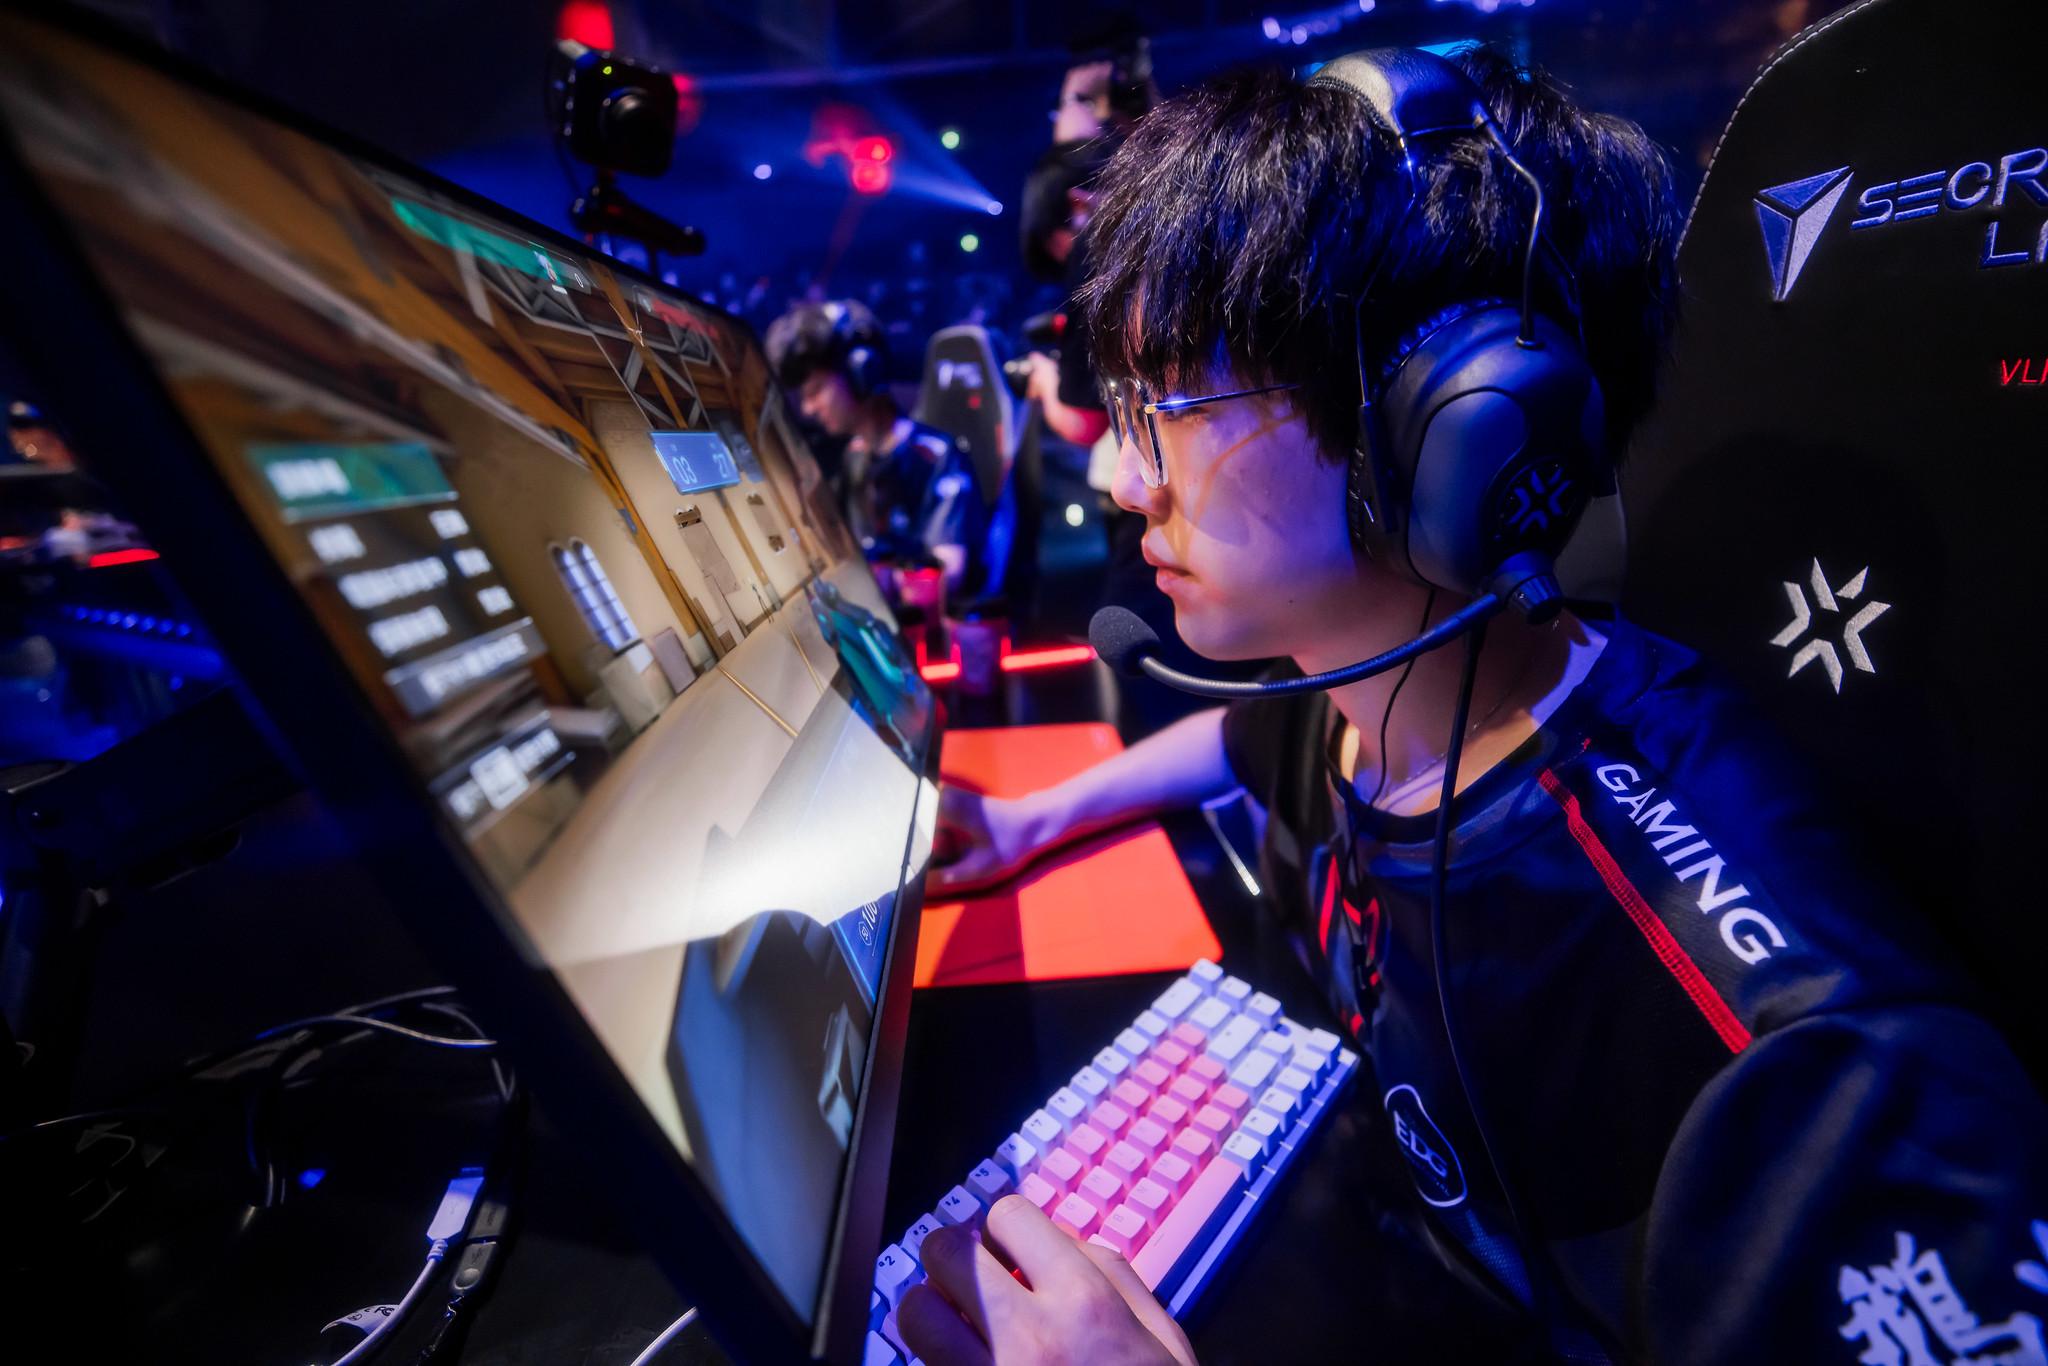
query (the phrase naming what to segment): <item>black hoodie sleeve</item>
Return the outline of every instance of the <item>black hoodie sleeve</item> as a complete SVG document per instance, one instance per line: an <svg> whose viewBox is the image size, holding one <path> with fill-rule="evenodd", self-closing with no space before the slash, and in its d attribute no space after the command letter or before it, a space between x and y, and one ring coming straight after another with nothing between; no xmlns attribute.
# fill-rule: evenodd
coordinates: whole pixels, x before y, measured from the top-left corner
<svg viewBox="0 0 2048 1366"><path fill-rule="evenodd" d="M1976 1015L1943 1006L1904 1006L1811 1017L1759 1037L1698 1094L1669 1149L1641 1247L1632 1310L1643 1358L1660 1363L1786 1362L1926 1366L1955 1362L2048 1365L2048 1110L1999 1035Z"/></svg>

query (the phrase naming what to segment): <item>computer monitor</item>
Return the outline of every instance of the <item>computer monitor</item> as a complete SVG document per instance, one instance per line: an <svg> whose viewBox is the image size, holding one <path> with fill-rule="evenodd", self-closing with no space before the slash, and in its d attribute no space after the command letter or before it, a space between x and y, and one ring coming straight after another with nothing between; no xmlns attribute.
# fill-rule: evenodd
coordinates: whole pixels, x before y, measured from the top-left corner
<svg viewBox="0 0 2048 1366"><path fill-rule="evenodd" d="M122 493L243 680L262 724L323 793L422 938L481 1003L542 1095L720 1338L745 1359L855 1358L865 1327L933 805L934 706L745 326L508 212L88 27L0 13L0 210L6 343L69 424L83 464Z"/></svg>

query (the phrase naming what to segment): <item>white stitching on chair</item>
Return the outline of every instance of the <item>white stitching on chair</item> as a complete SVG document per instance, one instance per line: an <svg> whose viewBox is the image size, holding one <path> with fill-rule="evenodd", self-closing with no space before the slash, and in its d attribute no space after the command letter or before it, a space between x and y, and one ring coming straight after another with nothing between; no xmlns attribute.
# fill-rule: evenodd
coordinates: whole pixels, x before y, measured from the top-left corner
<svg viewBox="0 0 2048 1366"><path fill-rule="evenodd" d="M1751 97L1773 71L1802 47L1839 23L1877 4L1881 0L1858 0L1850 5L1796 35L1768 58L1739 101L1716 144L1707 169L1681 232L1678 246L1681 251L1697 214L1721 151L1736 120Z"/></svg>

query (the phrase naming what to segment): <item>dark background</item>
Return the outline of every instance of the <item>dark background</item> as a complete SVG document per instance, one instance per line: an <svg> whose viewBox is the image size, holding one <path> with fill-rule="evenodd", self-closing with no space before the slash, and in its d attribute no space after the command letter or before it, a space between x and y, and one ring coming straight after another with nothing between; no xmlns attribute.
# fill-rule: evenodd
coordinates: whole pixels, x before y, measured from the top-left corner
<svg viewBox="0 0 2048 1366"><path fill-rule="evenodd" d="M94 0L91 7L214 69L562 229L573 189L547 133L542 100L552 40L608 17L616 50L683 75L691 87L672 171L657 181L629 181L631 194L659 212L707 232L706 255L665 263L679 285L762 325L807 292L864 298L893 329L897 378L909 380L931 330L970 318L1007 330L1059 298L1020 270L1015 203L1025 172L1045 147L1071 37L1112 10L1089 0L610 0L492 0L489 4L372 0L300 5L251 0ZM1313 64L1362 46L1488 40L1505 45L1566 79L1589 106L1636 118L1669 152L1688 203L1727 117L1763 59L1794 32L1840 7L1839 0L1383 0L1315 7L1311 0L1176 0L1125 7L1151 35L1157 81L1167 94L1220 69L1247 63ZM821 116L894 142L894 185L879 197L852 193L844 160L805 161ZM938 141L948 127L961 133L957 151Z"/></svg>

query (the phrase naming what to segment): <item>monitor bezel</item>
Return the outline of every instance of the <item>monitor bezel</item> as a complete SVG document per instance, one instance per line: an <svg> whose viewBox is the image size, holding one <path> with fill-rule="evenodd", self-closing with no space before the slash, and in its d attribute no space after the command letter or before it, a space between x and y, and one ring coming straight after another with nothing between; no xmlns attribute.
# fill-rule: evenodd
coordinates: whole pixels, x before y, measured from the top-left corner
<svg viewBox="0 0 2048 1366"><path fill-rule="evenodd" d="M810 1324L794 1312L714 1197L639 1100L552 971L539 962L495 886L453 838L412 767L177 407L114 300L19 150L12 129L0 122L0 252L0 327L19 370L89 458L84 472L105 483L163 556L173 582L233 665L233 685L266 738L325 800L368 870L395 906L434 909L407 917L407 926L506 1042L544 1107L618 1195L613 1208L732 1355L750 1361L857 1360L865 1338L897 1107L923 889L914 871L930 857L913 802L860 1095ZM392 174L572 255L595 257L622 279L671 294L675 287L404 160L143 42L97 16L0 0L0 14L94 45ZM935 786L942 723L935 709L919 771ZM750 326L724 310L689 299L689 305L726 321L759 346Z"/></svg>

